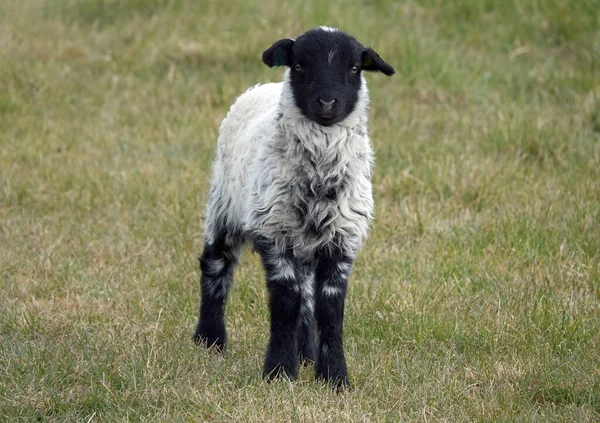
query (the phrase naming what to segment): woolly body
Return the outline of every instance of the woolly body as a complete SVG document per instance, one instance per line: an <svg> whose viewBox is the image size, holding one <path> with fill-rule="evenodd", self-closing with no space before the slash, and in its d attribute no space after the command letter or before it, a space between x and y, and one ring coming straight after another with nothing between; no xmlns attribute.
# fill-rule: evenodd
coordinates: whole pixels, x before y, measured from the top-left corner
<svg viewBox="0 0 600 423"><path fill-rule="evenodd" d="M339 248L351 257L356 254L367 231L373 208L371 184L371 170L373 163L373 153L367 133L367 113L368 95L364 78L355 110L341 123L327 127L320 125L304 117L294 104L289 87L289 69L282 82L255 86L239 97L220 126L217 156L213 171L213 183L207 210L206 229L207 242L211 244L224 225L236 231L227 231L251 240L257 237L272 241L280 253L290 248L299 260L313 259L319 248Z"/></svg>

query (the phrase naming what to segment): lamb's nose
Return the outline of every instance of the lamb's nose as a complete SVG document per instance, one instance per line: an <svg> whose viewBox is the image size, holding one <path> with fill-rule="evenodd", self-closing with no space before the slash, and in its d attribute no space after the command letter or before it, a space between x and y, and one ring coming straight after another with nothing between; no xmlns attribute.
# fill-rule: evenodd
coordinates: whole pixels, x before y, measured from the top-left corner
<svg viewBox="0 0 600 423"><path fill-rule="evenodd" d="M332 109L334 104L336 103L336 101L335 99L328 101L322 100L324 99L319 98L319 102L323 108L323 109L328 110Z"/></svg>

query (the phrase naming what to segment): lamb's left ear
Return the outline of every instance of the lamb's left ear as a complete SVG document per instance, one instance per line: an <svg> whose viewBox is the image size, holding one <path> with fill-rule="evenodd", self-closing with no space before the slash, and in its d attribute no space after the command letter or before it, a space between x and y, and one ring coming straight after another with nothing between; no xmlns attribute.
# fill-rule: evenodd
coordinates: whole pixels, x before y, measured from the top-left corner
<svg viewBox="0 0 600 423"><path fill-rule="evenodd" d="M395 72L394 68L383 60L376 51L371 48L366 48L362 54L362 69L368 71L379 71L389 76L393 75Z"/></svg>
<svg viewBox="0 0 600 423"><path fill-rule="evenodd" d="M266 65L270 67L277 66L291 66L293 60L292 57L292 47L295 41L292 39L281 39L273 44L272 46L263 52L262 56L262 60Z"/></svg>

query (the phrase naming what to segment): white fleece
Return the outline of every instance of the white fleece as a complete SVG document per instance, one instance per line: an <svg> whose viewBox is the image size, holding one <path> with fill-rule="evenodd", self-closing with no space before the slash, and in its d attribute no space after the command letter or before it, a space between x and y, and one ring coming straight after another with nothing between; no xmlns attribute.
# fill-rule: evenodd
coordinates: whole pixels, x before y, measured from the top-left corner
<svg viewBox="0 0 600 423"><path fill-rule="evenodd" d="M211 245L219 232L251 239L258 237L270 241L276 249L282 252L291 247L298 258L308 258L323 248L340 248L344 254L354 258L367 232L373 211L371 176L374 157L367 131L368 90L363 76L356 108L345 120L328 127L319 125L305 117L295 104L289 80L289 70L285 71L283 82L258 85L249 89L236 100L220 126L216 159L214 163L211 190L206 212L205 229L206 241Z"/></svg>

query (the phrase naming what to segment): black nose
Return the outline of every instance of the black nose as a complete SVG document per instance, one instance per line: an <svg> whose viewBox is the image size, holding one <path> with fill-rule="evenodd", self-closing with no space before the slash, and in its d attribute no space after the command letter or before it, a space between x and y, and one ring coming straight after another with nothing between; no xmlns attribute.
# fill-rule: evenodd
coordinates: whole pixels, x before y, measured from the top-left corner
<svg viewBox="0 0 600 423"><path fill-rule="evenodd" d="M328 110L332 109L334 104L336 103L336 101L335 99L328 101L327 101L320 98L318 100L319 102L323 108L323 109Z"/></svg>

